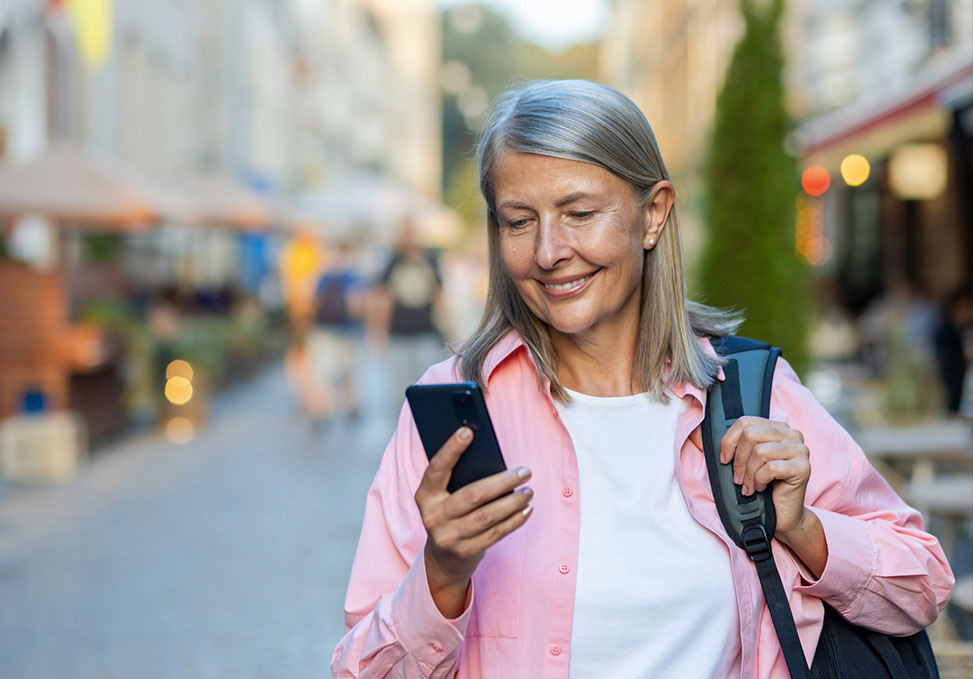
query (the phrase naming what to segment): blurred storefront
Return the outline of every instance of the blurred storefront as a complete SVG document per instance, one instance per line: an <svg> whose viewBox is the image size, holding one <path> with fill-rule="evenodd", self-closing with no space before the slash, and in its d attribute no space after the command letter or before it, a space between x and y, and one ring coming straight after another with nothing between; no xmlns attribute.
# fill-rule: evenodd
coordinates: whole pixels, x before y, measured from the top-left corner
<svg viewBox="0 0 973 679"><path fill-rule="evenodd" d="M818 263L833 282L833 301L857 314L886 289L903 283L922 296L936 303L958 288L973 289L973 73L973 46L968 42L940 55L901 77L901 82L876 96L865 97L805 122L796 133L803 166L821 166L831 175L830 188L821 196L822 206L819 236L825 249L812 245L810 249L820 252ZM867 160L865 175L851 176L841 163L854 154Z"/></svg>

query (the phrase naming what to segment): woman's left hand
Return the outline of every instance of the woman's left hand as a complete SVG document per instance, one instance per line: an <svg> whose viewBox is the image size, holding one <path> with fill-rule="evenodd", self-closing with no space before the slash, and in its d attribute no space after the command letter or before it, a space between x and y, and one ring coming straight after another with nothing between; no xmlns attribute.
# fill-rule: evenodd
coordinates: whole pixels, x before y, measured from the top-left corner
<svg viewBox="0 0 973 679"><path fill-rule="evenodd" d="M772 496L777 519L777 533L784 541L791 534L802 529L806 522L805 493L810 474L809 451L800 432L791 428L785 423L758 417L746 416L738 419L723 437L720 450L720 458L723 463L733 462L734 482L742 485L742 494L747 497L757 491L763 491L771 481L776 481L773 487Z"/></svg>
<svg viewBox="0 0 973 679"><path fill-rule="evenodd" d="M828 557L828 547L822 524L816 513L805 508L805 493L811 470L808 448L801 433L784 423L759 417L746 416L738 419L723 437L720 450L720 458L723 463L733 462L734 482L742 484L742 493L746 496L765 489L770 482L774 481L772 496L776 517L775 537L788 546L816 578L824 572Z"/></svg>

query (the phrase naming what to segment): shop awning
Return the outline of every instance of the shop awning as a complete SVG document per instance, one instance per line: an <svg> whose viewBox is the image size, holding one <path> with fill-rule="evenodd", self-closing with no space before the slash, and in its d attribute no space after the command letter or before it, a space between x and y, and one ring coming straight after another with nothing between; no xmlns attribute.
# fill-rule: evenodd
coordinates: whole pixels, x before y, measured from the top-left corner
<svg viewBox="0 0 973 679"><path fill-rule="evenodd" d="M946 135L951 124L951 110L973 92L973 55L959 51L946 55L915 74L902 89L877 100L856 102L807 121L797 129L795 136L800 154L805 163L836 167L845 155L856 152L870 158L886 156L903 142L941 139Z"/></svg>
<svg viewBox="0 0 973 679"><path fill-rule="evenodd" d="M36 214L56 221L91 227L111 227L126 230L149 226L156 218L158 213L146 191L123 168L72 146L59 145L51 147L35 158L21 162L0 163L0 217L15 217L27 214Z"/></svg>

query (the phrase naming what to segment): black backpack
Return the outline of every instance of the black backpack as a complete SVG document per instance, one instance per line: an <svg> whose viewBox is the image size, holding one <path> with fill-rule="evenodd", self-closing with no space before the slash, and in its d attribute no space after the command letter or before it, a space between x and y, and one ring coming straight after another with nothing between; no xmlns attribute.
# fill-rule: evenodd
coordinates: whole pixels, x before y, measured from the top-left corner
<svg viewBox="0 0 973 679"><path fill-rule="evenodd" d="M779 641L792 679L938 679L939 673L926 631L906 637L896 637L876 632L851 624L824 601L824 627L809 670L795 624L771 550L775 519L770 487L749 497L743 497L740 486L733 483L732 464L722 464L719 459L720 442L726 432L739 417L746 415L768 417L773 376L780 350L765 343L737 336L726 336L712 341L714 349L724 358L725 382L716 381L709 391L702 428L705 459L717 509L730 537L754 562Z"/></svg>

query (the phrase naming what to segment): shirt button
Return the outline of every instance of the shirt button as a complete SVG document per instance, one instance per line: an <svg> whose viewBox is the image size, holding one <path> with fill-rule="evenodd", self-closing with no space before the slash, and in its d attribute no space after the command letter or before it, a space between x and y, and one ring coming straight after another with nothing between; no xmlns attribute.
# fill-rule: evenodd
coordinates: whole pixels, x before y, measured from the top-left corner
<svg viewBox="0 0 973 679"><path fill-rule="evenodd" d="M555 656L556 656L560 655L561 651L561 649L559 645L552 645L550 649L550 653Z"/></svg>
<svg viewBox="0 0 973 679"><path fill-rule="evenodd" d="M442 653L444 651L444 647L438 642L432 642L430 645L433 650L438 653Z"/></svg>
<svg viewBox="0 0 973 679"><path fill-rule="evenodd" d="M567 497L571 497L573 494L573 489L569 487L565 487L562 491L562 495L567 498Z"/></svg>
<svg viewBox="0 0 973 679"><path fill-rule="evenodd" d="M569 573L570 571L570 567L566 564L562 564L559 568L560 573L565 574Z"/></svg>

